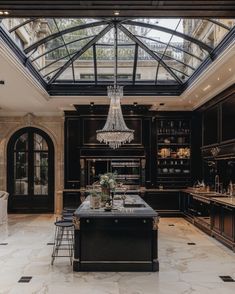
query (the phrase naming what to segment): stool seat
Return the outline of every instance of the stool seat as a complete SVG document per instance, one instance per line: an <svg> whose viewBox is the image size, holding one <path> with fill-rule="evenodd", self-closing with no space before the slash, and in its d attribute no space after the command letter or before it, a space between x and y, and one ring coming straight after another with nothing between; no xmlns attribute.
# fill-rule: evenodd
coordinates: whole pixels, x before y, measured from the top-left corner
<svg viewBox="0 0 235 294"><path fill-rule="evenodd" d="M63 216L63 220L66 221L72 222L73 218L73 216Z"/></svg>
<svg viewBox="0 0 235 294"><path fill-rule="evenodd" d="M74 226L72 222L67 220L61 220L63 221L58 221L54 223L56 226L63 227L73 227Z"/></svg>

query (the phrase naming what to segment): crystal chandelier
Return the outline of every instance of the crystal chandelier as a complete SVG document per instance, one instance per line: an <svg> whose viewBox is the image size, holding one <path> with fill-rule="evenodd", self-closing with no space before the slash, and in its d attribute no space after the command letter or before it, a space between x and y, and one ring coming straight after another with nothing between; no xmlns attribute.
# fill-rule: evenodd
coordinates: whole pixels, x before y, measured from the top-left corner
<svg viewBox="0 0 235 294"><path fill-rule="evenodd" d="M123 117L121 108L120 101L123 95L123 87L117 85L117 27L115 23L114 32L114 46L115 56L114 79L114 86L108 86L107 90L108 96L110 99L110 105L107 119L105 124L102 130L96 130L97 136L97 140L104 143L109 145L111 148L115 149L126 143L131 142L134 138L134 130L129 129L126 125Z"/></svg>

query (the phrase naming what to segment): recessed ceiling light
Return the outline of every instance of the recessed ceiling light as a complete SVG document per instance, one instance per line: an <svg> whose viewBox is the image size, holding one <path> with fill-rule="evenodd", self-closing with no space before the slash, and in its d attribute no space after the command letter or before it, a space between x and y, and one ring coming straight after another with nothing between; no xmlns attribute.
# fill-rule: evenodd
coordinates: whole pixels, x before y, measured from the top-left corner
<svg viewBox="0 0 235 294"><path fill-rule="evenodd" d="M230 73L232 70L232 68L229 68Z"/></svg>
<svg viewBox="0 0 235 294"><path fill-rule="evenodd" d="M195 94L195 97L198 98L198 94Z"/></svg>
<svg viewBox="0 0 235 294"><path fill-rule="evenodd" d="M218 77L217 79L219 82L220 78L220 77Z"/></svg>
<svg viewBox="0 0 235 294"><path fill-rule="evenodd" d="M0 15L9 15L9 12L7 11L0 11Z"/></svg>
<svg viewBox="0 0 235 294"><path fill-rule="evenodd" d="M118 11L114 11L114 14L115 16L119 16L120 12Z"/></svg>

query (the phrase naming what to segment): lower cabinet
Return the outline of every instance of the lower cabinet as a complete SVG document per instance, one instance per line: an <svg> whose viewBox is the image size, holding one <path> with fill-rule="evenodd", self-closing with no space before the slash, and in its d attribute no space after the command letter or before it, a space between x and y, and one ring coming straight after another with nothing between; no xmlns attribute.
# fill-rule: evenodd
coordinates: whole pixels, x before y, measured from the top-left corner
<svg viewBox="0 0 235 294"><path fill-rule="evenodd" d="M81 203L80 192L72 191L74 192L64 191L63 194L63 209L68 208L70 208L75 209L79 207Z"/></svg>
<svg viewBox="0 0 235 294"><path fill-rule="evenodd" d="M216 232L220 234L221 234L222 224L222 206L219 204L215 202L212 202L211 205L211 229Z"/></svg>
<svg viewBox="0 0 235 294"><path fill-rule="evenodd" d="M145 201L155 210L160 214L158 215L172 216L181 214L181 203L180 192L176 191L156 191L152 192L148 191L145 196Z"/></svg>
<svg viewBox="0 0 235 294"><path fill-rule="evenodd" d="M213 236L232 249L235 250L235 208L225 205L218 203L212 201L211 206L211 232L212 236Z"/></svg>
<svg viewBox="0 0 235 294"><path fill-rule="evenodd" d="M234 218L235 210L232 208L227 206L223 206L222 209L222 235L227 239L232 240L230 241L235 241L234 230Z"/></svg>

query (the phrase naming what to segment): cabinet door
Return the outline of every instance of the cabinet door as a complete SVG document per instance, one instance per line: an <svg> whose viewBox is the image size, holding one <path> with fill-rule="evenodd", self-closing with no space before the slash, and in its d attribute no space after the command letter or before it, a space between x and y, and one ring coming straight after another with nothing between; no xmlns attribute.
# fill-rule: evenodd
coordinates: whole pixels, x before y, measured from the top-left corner
<svg viewBox="0 0 235 294"><path fill-rule="evenodd" d="M147 193L146 202L154 209L158 212L161 213L169 213L180 212L180 193L178 192L169 192L165 191L167 192L151 192Z"/></svg>
<svg viewBox="0 0 235 294"><path fill-rule="evenodd" d="M231 240L234 240L234 209L230 207L224 207L222 208L223 212L222 230L222 235L227 238Z"/></svg>
<svg viewBox="0 0 235 294"><path fill-rule="evenodd" d="M67 189L76 189L80 187L80 153L79 155L80 139L81 136L80 131L80 122L79 118L74 117L70 118L66 118L65 123L65 165L64 163L65 169L64 171L65 175L64 174L65 188Z"/></svg>
<svg viewBox="0 0 235 294"><path fill-rule="evenodd" d="M219 114L219 110L218 106L215 106L211 108L207 110L206 110L203 116L203 144L204 146L214 144L218 142L218 124L219 124L218 120Z"/></svg>
<svg viewBox="0 0 235 294"><path fill-rule="evenodd" d="M211 214L212 220L211 218L212 230L213 230L219 233L221 233L221 215L222 213L221 209L221 205L216 204L218 203L213 203L212 206Z"/></svg>
<svg viewBox="0 0 235 294"><path fill-rule="evenodd" d="M226 141L228 140L235 139L235 95L233 94L230 98L226 99L226 101L222 103L222 141Z"/></svg>
<svg viewBox="0 0 235 294"><path fill-rule="evenodd" d="M80 192L64 192L63 195L63 209L67 208L76 209L80 206L81 203Z"/></svg>

